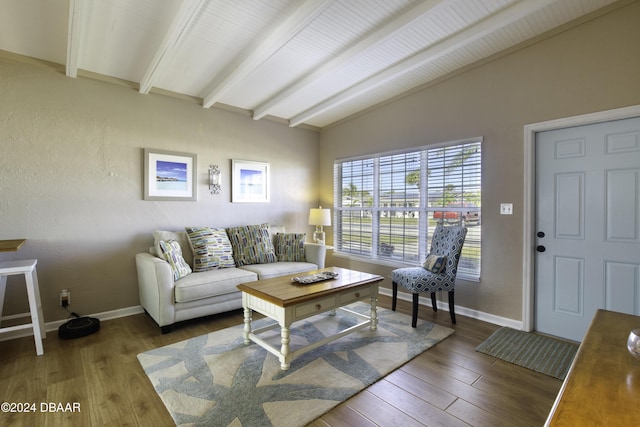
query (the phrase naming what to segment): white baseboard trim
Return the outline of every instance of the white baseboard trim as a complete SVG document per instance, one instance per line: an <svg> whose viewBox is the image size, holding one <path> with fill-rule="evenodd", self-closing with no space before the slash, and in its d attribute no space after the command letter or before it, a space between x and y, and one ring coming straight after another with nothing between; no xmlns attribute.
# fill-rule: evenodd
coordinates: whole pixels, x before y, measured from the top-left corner
<svg viewBox="0 0 640 427"><path fill-rule="evenodd" d="M141 305L125 308L89 315L88 317L98 318L101 321L114 319L142 313L145 313ZM0 335L0 341L4 341L24 337L33 336L33 332L31 328L21 330L8 332ZM65 319L46 323L45 326L46 333L57 331L59 327L71 319ZM2 320L20 317L25 317L21 315L11 316L3 317ZM27 312L25 316L30 316Z"/></svg>
<svg viewBox="0 0 640 427"><path fill-rule="evenodd" d="M523 325L522 321L507 318L455 305L455 312L460 315L480 320L501 326L509 327L514 329L521 330ZM419 300L419 304L423 305L431 309L431 302L430 297L426 297L420 296ZM398 292L398 299L411 302L412 300L411 294L404 292ZM391 297L392 295L392 290L387 288L380 288L379 293L383 295ZM448 312L448 303L443 301L437 301L438 308Z"/></svg>
<svg viewBox="0 0 640 427"><path fill-rule="evenodd" d="M521 331L523 323L522 321L506 318L456 305L455 307L456 313L468 317L484 321L501 326L510 327ZM102 321L125 317L145 312L141 305L89 315ZM0 335L0 341L4 341L34 335L31 329L24 330L12 331ZM65 319L47 323L46 322L45 327L47 333L55 331L70 319ZM420 296L419 303L431 309L431 299ZM412 301L411 295L404 292L398 292L398 299L408 301ZM380 288L379 293L383 295L391 297L392 293L391 289L384 288ZM438 308L448 312L448 304L442 301L438 301ZM17 316L7 316L2 319L14 318Z"/></svg>

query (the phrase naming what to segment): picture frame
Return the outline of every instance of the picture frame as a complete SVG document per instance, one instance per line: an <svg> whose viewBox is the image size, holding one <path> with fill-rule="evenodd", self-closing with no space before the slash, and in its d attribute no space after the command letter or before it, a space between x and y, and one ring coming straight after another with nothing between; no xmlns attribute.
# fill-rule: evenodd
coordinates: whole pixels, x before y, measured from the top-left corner
<svg viewBox="0 0 640 427"><path fill-rule="evenodd" d="M241 160L232 160L232 203L267 203L270 199L270 163Z"/></svg>
<svg viewBox="0 0 640 427"><path fill-rule="evenodd" d="M153 201L197 201L197 155L193 154L144 148L144 200Z"/></svg>

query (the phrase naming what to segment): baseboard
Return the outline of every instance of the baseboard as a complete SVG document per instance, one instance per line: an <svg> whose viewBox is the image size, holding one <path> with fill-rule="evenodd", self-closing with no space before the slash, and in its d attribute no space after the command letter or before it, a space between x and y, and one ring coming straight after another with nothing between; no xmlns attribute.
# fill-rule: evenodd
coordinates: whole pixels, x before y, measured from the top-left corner
<svg viewBox="0 0 640 427"><path fill-rule="evenodd" d="M509 327L514 329L521 330L523 325L522 321L507 318L455 305L455 310L456 314L480 320L501 326ZM412 302L412 295L405 292L398 292L398 299ZM419 296L419 304L424 305L431 308L431 302L430 297ZM379 294L391 297L392 295L392 290L387 288L379 288ZM443 301L437 301L438 308L448 312L448 303Z"/></svg>
<svg viewBox="0 0 640 427"><path fill-rule="evenodd" d="M510 327L514 329L521 330L523 325L522 321L506 318L456 305L455 308L457 314L468 317L484 321L501 326ZM104 321L139 314L145 312L141 305L88 315L94 317ZM22 337L33 336L32 329L24 329L0 334L0 341L4 341ZM60 326L68 321L67 319L46 323L45 326L46 332L50 332L57 331ZM411 295L404 292L398 292L398 299L408 301L412 300ZM431 308L431 299L420 296L419 303ZM379 293L383 295L391 297L392 293L391 289L384 288L380 288ZM438 301L438 308L448 312L448 304L442 301Z"/></svg>
<svg viewBox="0 0 640 427"><path fill-rule="evenodd" d="M88 316L100 319L101 321L114 319L139 314L144 312L143 306L134 306L132 307L124 308L100 313L92 314ZM0 335L0 341L4 341L24 337L33 336L33 332L30 328L26 329L8 332ZM45 323L45 329L47 333L57 331L60 326L68 321L69 319L61 320ZM8 316L2 320L17 317L15 316Z"/></svg>

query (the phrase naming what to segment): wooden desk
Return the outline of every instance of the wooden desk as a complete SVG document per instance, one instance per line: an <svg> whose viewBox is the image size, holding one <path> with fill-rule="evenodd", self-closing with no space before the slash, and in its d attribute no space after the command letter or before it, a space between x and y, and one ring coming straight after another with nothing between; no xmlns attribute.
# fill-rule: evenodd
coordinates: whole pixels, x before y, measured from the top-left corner
<svg viewBox="0 0 640 427"><path fill-rule="evenodd" d="M17 239L13 240L0 240L0 252L3 252L16 251L22 247L26 241L26 239Z"/></svg>
<svg viewBox="0 0 640 427"><path fill-rule="evenodd" d="M629 333L632 329L640 328L640 317L598 309L594 317L563 384L545 425L550 426L578 426L582 425L605 426L625 426L640 425L640 359L636 359L628 352L626 344Z"/></svg>

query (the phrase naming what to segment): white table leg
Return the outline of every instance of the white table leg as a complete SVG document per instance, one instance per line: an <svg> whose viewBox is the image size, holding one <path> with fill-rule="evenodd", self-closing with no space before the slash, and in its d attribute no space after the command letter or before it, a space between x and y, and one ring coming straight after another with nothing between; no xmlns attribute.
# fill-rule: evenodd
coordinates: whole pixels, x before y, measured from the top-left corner
<svg viewBox="0 0 640 427"><path fill-rule="evenodd" d="M39 304L39 293L36 289L37 283L37 278L34 273L34 271L25 273L25 279L27 286L27 292L29 303L36 350L37 355L43 355L42 334L44 330L41 308L41 304Z"/></svg>
<svg viewBox="0 0 640 427"><path fill-rule="evenodd" d="M281 370L288 370L290 366L290 346L289 348L290 340L290 327L285 325L281 325L281 348L280 352Z"/></svg>
<svg viewBox="0 0 640 427"><path fill-rule="evenodd" d="M34 284L35 302L36 300L39 316L40 331L42 338L46 338L46 330L43 316L41 299L39 289L39 285L36 268L34 268L32 272L32 276Z"/></svg>
<svg viewBox="0 0 640 427"><path fill-rule="evenodd" d="M252 315L251 311L248 307L244 307L244 326L243 330L244 344L249 344L250 340L249 336L251 332L251 327Z"/></svg>
<svg viewBox="0 0 640 427"><path fill-rule="evenodd" d="M7 278L7 276L1 275L0 276L0 323L1 321L3 310L3 306L5 294Z"/></svg>
<svg viewBox="0 0 640 427"><path fill-rule="evenodd" d="M371 298L371 305L370 320L371 322L370 326L370 330L374 331L377 330L377 325L378 321L377 314L377 295L373 294Z"/></svg>

